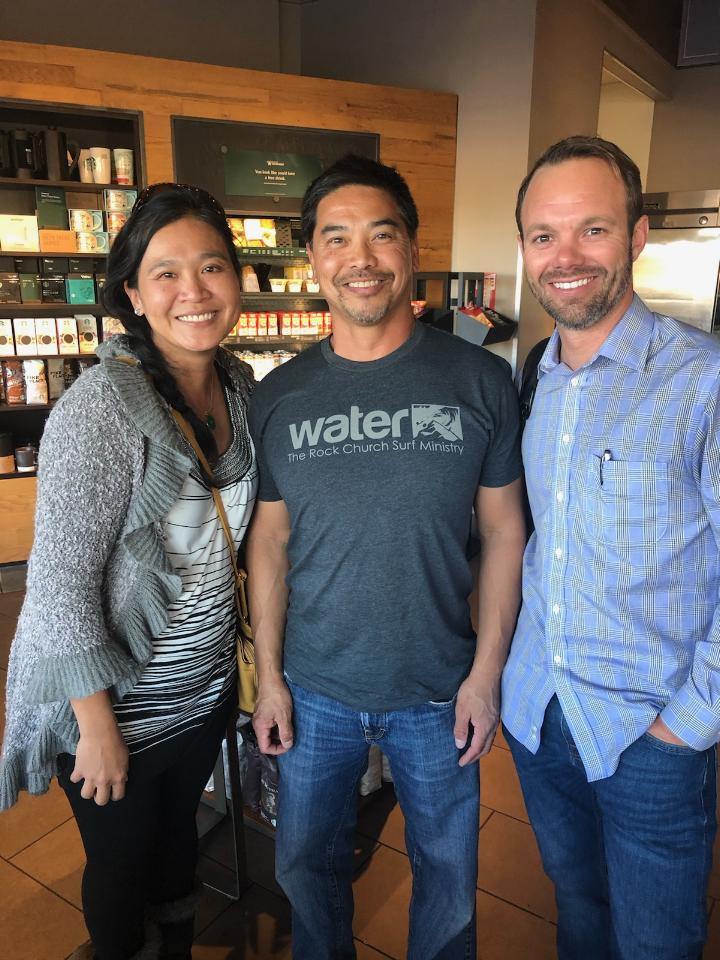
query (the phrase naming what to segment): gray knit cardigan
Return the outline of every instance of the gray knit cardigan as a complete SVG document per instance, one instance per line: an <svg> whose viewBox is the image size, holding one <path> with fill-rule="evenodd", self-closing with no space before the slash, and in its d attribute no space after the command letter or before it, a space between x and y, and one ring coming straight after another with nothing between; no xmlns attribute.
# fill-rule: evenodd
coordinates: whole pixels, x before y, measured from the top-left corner
<svg viewBox="0 0 720 960"><path fill-rule="evenodd" d="M162 522L178 497L195 459L172 419L167 405L139 369L114 358L131 353L125 338L115 337L97 351L103 362L84 373L56 405L47 421L40 449L34 543L29 560L26 594L8 664L6 726L0 768L0 810L11 806L24 788L34 795L48 790L59 752L75 753L79 732L69 701L108 688L115 701L133 687L152 654L152 639L167 626L169 605L181 594L181 583L164 552ZM236 388L231 399L244 406L253 383L250 368L222 348L217 357Z"/></svg>

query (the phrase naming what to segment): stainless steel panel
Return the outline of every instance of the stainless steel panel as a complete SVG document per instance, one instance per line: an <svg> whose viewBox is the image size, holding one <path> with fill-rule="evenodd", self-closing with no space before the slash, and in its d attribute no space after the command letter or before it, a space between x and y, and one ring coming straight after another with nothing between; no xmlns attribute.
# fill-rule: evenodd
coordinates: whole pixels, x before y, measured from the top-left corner
<svg viewBox="0 0 720 960"><path fill-rule="evenodd" d="M711 332L716 301L720 268L720 228L702 228L704 229L651 230L645 249L636 262L634 270L634 288L653 311L674 317L707 332Z"/></svg>
<svg viewBox="0 0 720 960"><path fill-rule="evenodd" d="M700 228L720 226L720 216L717 211L711 210L706 211L678 212L673 211L654 214L649 214L649 222L651 229L661 229Z"/></svg>
<svg viewBox="0 0 720 960"><path fill-rule="evenodd" d="M645 194L643 200L647 212L654 210L661 211L704 211L713 210L717 212L720 207L720 190L709 190L707 191L693 191L658 193Z"/></svg>

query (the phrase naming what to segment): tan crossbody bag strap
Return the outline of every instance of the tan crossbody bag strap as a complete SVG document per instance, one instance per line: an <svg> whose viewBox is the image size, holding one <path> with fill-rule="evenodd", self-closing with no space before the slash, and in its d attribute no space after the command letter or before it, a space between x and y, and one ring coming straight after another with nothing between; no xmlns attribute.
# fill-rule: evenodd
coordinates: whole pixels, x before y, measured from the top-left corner
<svg viewBox="0 0 720 960"><path fill-rule="evenodd" d="M238 614L241 620L245 636L250 637L249 613L245 585L247 578L246 572L238 566L236 556L237 550L233 539L223 501L218 489L211 484L211 491L216 507L217 513L227 541L234 573L236 586L236 601ZM209 482L212 477L212 471L206 458L187 420L176 410L172 408L171 412L175 421L195 453Z"/></svg>

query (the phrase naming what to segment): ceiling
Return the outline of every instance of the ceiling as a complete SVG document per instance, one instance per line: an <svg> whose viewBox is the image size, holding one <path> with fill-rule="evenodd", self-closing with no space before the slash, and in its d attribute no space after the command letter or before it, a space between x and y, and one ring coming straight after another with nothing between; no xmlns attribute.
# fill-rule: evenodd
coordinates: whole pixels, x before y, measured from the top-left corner
<svg viewBox="0 0 720 960"><path fill-rule="evenodd" d="M683 0L603 0L603 2L673 66L677 65L683 6Z"/></svg>

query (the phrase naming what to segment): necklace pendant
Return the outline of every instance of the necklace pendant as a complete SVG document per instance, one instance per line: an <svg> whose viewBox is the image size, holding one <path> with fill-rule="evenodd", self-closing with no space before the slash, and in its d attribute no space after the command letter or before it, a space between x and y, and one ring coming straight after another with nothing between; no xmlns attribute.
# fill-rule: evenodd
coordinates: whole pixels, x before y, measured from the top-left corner
<svg viewBox="0 0 720 960"><path fill-rule="evenodd" d="M216 421L212 413L208 411L205 416L205 423L208 428L212 431L214 431L216 427Z"/></svg>

